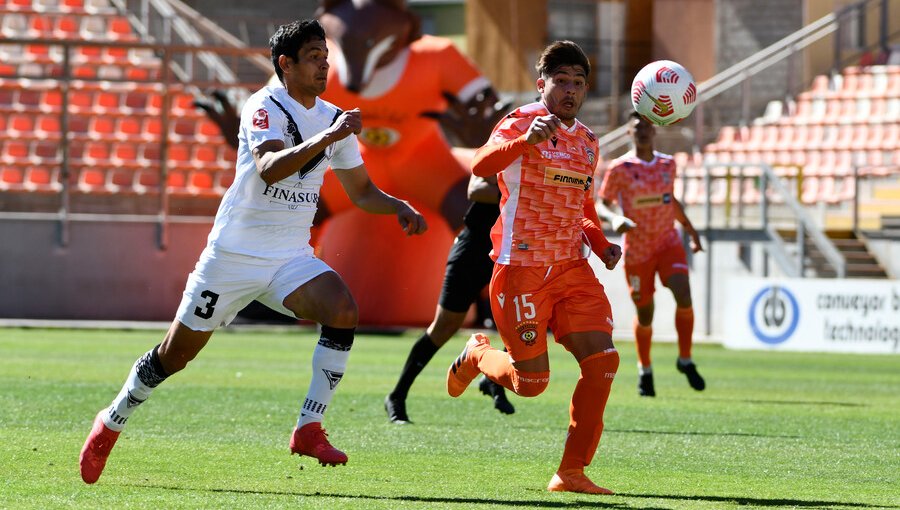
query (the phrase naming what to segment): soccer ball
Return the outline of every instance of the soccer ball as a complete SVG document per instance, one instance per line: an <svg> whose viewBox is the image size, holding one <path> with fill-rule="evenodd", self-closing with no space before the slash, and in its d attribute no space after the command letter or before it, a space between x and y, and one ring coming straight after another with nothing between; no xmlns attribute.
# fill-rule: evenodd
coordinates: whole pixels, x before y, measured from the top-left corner
<svg viewBox="0 0 900 510"><path fill-rule="evenodd" d="M692 75L681 65L675 62L667 60L660 60L648 64L639 71L632 82L631 93L633 107L637 113L652 123L661 126L667 126L678 122L689 116L695 106L697 98L697 89Z"/></svg>

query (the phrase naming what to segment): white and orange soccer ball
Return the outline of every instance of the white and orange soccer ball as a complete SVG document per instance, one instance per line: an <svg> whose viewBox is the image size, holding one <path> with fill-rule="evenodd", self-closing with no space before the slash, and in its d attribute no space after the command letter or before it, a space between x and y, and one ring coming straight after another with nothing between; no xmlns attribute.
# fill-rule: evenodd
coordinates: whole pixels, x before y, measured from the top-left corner
<svg viewBox="0 0 900 510"><path fill-rule="evenodd" d="M667 126L678 122L689 116L695 107L697 98L697 88L691 73L681 65L676 62L668 60L660 60L651 63L642 68L634 78L631 89L632 104L636 112L652 123L661 126Z"/></svg>

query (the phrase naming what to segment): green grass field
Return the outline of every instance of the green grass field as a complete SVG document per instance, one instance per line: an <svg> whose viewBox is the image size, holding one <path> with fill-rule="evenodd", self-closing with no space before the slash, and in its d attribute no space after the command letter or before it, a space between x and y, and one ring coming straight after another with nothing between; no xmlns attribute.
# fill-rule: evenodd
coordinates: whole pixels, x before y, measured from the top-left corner
<svg viewBox="0 0 900 510"><path fill-rule="evenodd" d="M739 508L900 508L900 356L872 356L739 352L708 345L695 346L695 358L709 385L703 394L692 391L674 367L675 345L662 343L654 347L657 399L638 398L633 343L619 340L622 363L606 413L606 428L595 462L586 470L594 481L619 493L613 497L550 493L544 490L558 463L568 420L568 401L577 378L576 363L558 344L551 347L552 377L548 391L533 400L512 397L518 411L512 417L498 414L474 386L458 400L445 395L445 369L462 348L463 335L440 351L414 385L407 405L414 425L398 426L388 423L382 407L417 332L399 336L358 335L346 375L325 419L331 441L351 457L346 467L322 468L313 459L290 456L287 443L308 383L315 333L298 328L296 332L220 332L188 369L165 382L129 421L98 484L87 486L78 476L78 455L95 413L115 396L134 360L162 338L162 331L0 329L0 508L323 508L451 508L591 508L716 509Z"/></svg>

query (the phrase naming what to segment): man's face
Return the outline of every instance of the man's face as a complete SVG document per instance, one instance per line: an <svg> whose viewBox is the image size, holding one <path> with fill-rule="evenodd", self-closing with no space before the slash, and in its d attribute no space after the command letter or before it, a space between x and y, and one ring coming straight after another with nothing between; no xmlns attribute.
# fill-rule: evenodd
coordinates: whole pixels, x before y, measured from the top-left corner
<svg viewBox="0 0 900 510"><path fill-rule="evenodd" d="M282 66L285 84L306 94L318 96L325 91L329 66L327 61L328 51L325 41L320 39L315 39L307 42L301 47L295 60L284 57L288 67Z"/></svg>
<svg viewBox="0 0 900 510"><path fill-rule="evenodd" d="M553 71L549 77L542 77L537 80L537 85L543 101L550 112L564 121L570 121L575 119L583 103L587 90L586 72L579 64L574 66L561 66Z"/></svg>
<svg viewBox="0 0 900 510"><path fill-rule="evenodd" d="M631 118L628 123L628 134L632 139L633 143L637 148L650 147L652 148L655 134L655 128L650 122L642 118Z"/></svg>

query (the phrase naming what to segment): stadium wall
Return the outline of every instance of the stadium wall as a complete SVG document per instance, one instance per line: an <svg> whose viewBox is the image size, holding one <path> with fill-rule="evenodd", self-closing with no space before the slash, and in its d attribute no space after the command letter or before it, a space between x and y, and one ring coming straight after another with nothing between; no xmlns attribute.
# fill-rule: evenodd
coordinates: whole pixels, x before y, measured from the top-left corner
<svg viewBox="0 0 900 510"><path fill-rule="evenodd" d="M168 232L169 248L161 251L156 245L157 225L149 223L118 223L70 222L70 241L68 247L58 245L59 223L54 221L27 221L5 220L0 223L0 258L3 262L0 268L0 318L97 320L171 321L177 309L186 279L204 246L211 224L172 224Z"/></svg>

